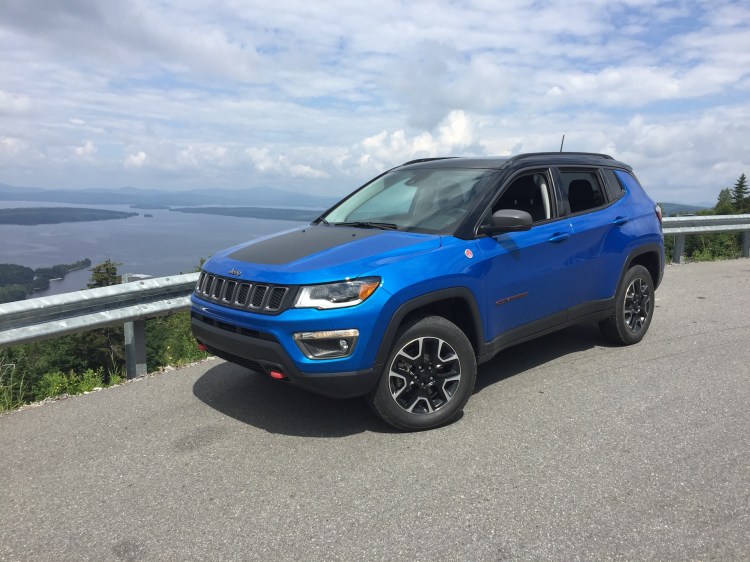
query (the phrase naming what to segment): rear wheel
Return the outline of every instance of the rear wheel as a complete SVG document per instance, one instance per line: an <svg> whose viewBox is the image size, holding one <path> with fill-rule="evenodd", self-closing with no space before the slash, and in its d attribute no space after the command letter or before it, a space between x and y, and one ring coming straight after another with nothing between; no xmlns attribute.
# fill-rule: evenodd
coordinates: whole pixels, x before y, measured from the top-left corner
<svg viewBox="0 0 750 562"><path fill-rule="evenodd" d="M600 323L600 328L605 337L615 343L622 345L628 345L636 343L642 340L649 328L654 313L654 285L650 274L646 268L640 265L635 265L627 271L620 284L616 297L615 310L611 317Z"/></svg>
<svg viewBox="0 0 750 562"><path fill-rule="evenodd" d="M473 391L476 375L476 358L472 347L466 336L456 325L442 317L432 316L422 318L409 325L397 336L379 383L368 398L371 407L384 421L403 431L414 431L434 428L450 422L458 417Z"/></svg>

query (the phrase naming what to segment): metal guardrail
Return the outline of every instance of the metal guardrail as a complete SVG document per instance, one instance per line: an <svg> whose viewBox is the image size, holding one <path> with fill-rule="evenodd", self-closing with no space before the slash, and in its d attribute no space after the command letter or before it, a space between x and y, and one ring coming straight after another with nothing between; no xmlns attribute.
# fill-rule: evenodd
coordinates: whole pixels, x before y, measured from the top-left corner
<svg viewBox="0 0 750 562"><path fill-rule="evenodd" d="M675 242L672 262L680 264L684 263L685 235L727 232L743 232L742 243L742 257L750 257L750 214L736 215L691 216L681 217L667 217L663 219L663 235L675 235Z"/></svg>
<svg viewBox="0 0 750 562"><path fill-rule="evenodd" d="M146 373L145 320L189 309L190 295L198 279L198 272L167 277L144 279L112 286L0 304L0 347L41 340L62 335L115 325L125 325L126 370L129 379ZM664 235L675 235L675 249L673 259L676 263L683 263L685 235L719 232L743 232L743 257L750 257L750 215L725 215L721 216L667 217L663 222Z"/></svg>
<svg viewBox="0 0 750 562"><path fill-rule="evenodd" d="M146 373L145 320L189 309L189 297L198 281L198 272L167 277L146 279L110 286L8 303L0 304L0 347L36 341L63 335L116 325L125 325L126 371L129 379Z"/></svg>

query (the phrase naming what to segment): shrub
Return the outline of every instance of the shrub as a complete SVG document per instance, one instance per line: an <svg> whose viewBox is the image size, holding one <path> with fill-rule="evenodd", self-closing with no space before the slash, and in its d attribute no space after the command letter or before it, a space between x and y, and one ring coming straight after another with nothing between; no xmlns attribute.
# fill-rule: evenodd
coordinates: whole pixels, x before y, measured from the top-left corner
<svg viewBox="0 0 750 562"><path fill-rule="evenodd" d="M71 371L67 374L58 371L47 373L43 375L35 388L35 400L41 400L50 397L55 397L64 394L74 395L90 391L97 387L101 388L105 386L103 379L103 371L101 368L96 370L88 369L79 374Z"/></svg>

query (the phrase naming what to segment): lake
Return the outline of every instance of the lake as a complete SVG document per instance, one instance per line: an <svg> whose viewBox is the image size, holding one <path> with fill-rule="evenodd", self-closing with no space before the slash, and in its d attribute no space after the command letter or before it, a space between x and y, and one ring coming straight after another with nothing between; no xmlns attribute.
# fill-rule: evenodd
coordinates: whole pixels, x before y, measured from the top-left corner
<svg viewBox="0 0 750 562"><path fill-rule="evenodd" d="M202 258L207 258L215 252L238 243L295 227L305 223L293 221L270 220L183 213L157 209L153 210L132 209L127 205L70 205L53 203L2 201L0 208L39 207L84 207L141 213L137 216L125 219L32 226L12 225L0 225L0 263L13 263L35 268L75 262L88 257L94 266L108 259L124 264L117 269L121 273L144 274L154 276L165 276L193 271ZM31 297L45 296L84 289L90 277L89 269L68 273L62 281L52 281L49 290L35 293Z"/></svg>

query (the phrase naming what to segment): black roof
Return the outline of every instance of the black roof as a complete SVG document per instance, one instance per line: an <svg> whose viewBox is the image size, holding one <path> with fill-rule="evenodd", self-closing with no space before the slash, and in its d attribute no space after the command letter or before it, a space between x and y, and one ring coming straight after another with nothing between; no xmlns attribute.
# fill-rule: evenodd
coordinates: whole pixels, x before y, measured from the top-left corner
<svg viewBox="0 0 750 562"><path fill-rule="evenodd" d="M630 166L615 160L610 156L605 154L577 152L545 152L543 153L527 153L504 157L449 157L417 159L405 163L398 167L419 168L454 168L501 169L513 164L550 165L603 165L630 169Z"/></svg>

